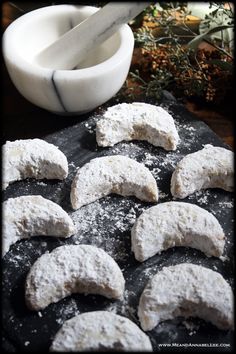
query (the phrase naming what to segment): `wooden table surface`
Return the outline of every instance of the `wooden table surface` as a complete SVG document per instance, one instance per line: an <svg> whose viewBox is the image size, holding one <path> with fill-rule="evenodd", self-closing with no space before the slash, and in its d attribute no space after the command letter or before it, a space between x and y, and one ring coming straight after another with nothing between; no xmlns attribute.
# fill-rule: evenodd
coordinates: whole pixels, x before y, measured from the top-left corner
<svg viewBox="0 0 236 354"><path fill-rule="evenodd" d="M2 143L8 140L31 138L37 137L41 138L48 134L53 133L64 128L72 125L81 120L81 116L68 117L58 116L36 106L27 101L24 97L20 95L12 83L3 60L2 61L2 84L3 88L2 99L3 114L2 135ZM233 127L233 100L228 102L220 108L213 105L212 106L194 103L189 100L185 100L185 105L188 110L196 114L198 118L202 120L226 143L233 148L234 144ZM35 9L39 7L51 5L53 3L39 2L17 2L17 5L11 2L5 2L2 7L2 30L3 32L12 21L26 12Z"/></svg>

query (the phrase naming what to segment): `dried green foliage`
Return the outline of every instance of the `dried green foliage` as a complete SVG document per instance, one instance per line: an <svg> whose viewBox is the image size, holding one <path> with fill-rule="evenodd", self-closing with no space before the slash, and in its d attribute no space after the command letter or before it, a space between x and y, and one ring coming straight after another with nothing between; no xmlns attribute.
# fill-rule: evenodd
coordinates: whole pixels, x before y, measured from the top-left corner
<svg viewBox="0 0 236 354"><path fill-rule="evenodd" d="M214 7L214 10L201 23L200 34L199 31L199 25L197 30L190 25L189 20L190 11L187 10L186 3L168 3L160 3L161 9L154 6L148 7L142 15L142 21L138 20L138 24L134 22L132 25L135 36L135 54L125 91L127 95L133 99L139 94L146 95L146 97L160 99L164 90L170 91L177 97L201 97L206 101L217 102L221 102L229 91L233 86L233 51L232 44L228 39L223 37L223 30L233 27L234 17L231 3L225 9L225 3L209 3L209 7ZM203 41L207 42L213 50L210 51L203 49L199 49L199 44ZM226 15L229 20L227 23L219 24L219 16ZM217 32L222 34L220 41L214 39L211 35ZM211 27L214 22L215 28ZM134 87L138 87L138 89L134 90ZM205 25L205 31L202 29Z"/></svg>

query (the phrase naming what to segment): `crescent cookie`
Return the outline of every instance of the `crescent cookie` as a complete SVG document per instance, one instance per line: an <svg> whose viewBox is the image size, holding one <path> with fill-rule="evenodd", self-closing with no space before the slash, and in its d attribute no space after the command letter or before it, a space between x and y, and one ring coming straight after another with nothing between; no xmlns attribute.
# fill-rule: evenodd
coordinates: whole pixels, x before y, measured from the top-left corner
<svg viewBox="0 0 236 354"><path fill-rule="evenodd" d="M7 141L3 146L2 152L3 154L3 189L7 189L8 185L16 181L28 178L43 179L58 179L62 180L66 178L68 174L68 164L66 156L54 145L40 139L24 139L26 140Z"/></svg>
<svg viewBox="0 0 236 354"><path fill-rule="evenodd" d="M109 107L105 113L103 118L98 121L96 127L96 139L99 146L112 146L121 141L141 140L145 140L155 146L159 146L167 150L176 150L177 145L179 140L179 136L172 117L168 112L161 107L145 103L134 102L130 104L124 103Z"/></svg>
<svg viewBox="0 0 236 354"><path fill-rule="evenodd" d="M69 237L75 233L75 227L72 220L66 212L57 204L39 195L30 195L14 198L10 198L3 203L3 230L2 234L3 238L2 247L2 252L3 256L7 253L11 245L22 239L30 238L32 236L38 236L42 235L60 237Z"/></svg>
<svg viewBox="0 0 236 354"><path fill-rule="evenodd" d="M125 280L121 271L117 263L106 252L99 248L89 245L66 245L55 248L51 253L46 253L37 259L31 268L26 278L25 295L26 303L29 309L37 311L43 309L52 303L55 303L64 298L74 293L99 294L111 299L122 299L123 297Z"/></svg>
<svg viewBox="0 0 236 354"><path fill-rule="evenodd" d="M158 198L158 190L156 182L150 171L142 164L128 157L120 155L113 155L111 156L106 156L93 159L78 170L76 175L72 183L71 192L71 202L73 209L77 209L109 194L114 193L124 196L131 196L133 195L143 201L152 202L157 202Z"/></svg>
<svg viewBox="0 0 236 354"><path fill-rule="evenodd" d="M55 352L74 352L102 350L125 351L137 351L152 352L152 346L149 338L146 334L142 332L138 326L127 318L107 311L94 311L80 314L66 321L57 333L50 348L50 351Z"/></svg>
<svg viewBox="0 0 236 354"><path fill-rule="evenodd" d="M149 331L156 327L161 321L170 320L176 317L181 316L186 318L191 317L198 317L210 322L214 325L223 330L227 330L232 329L234 325L233 294L231 287L219 273L207 268L197 265L189 263L184 263L175 266L165 267L150 280L144 290L141 296L138 309L138 314L143 331Z"/></svg>
<svg viewBox="0 0 236 354"><path fill-rule="evenodd" d="M131 235L132 249L137 260L142 262L155 255L171 247L182 246L195 248L200 250L208 256L220 257L223 253L225 242L225 236L223 230L215 216L199 206L188 203L171 201L159 204L144 211L136 221L131 230Z"/></svg>
<svg viewBox="0 0 236 354"><path fill-rule="evenodd" d="M213 188L220 188L230 192L233 191L234 183L233 176L234 178L234 165L233 161L234 157L234 153L231 151L221 147L216 147L208 144L201 150L187 155L178 163L176 168L172 175L171 182L171 192L174 197L182 199L202 189Z"/></svg>

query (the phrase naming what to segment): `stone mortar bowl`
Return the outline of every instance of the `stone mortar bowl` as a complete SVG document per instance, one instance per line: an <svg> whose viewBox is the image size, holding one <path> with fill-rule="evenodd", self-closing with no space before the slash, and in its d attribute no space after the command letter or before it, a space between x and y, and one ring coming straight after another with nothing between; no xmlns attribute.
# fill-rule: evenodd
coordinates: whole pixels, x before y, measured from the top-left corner
<svg viewBox="0 0 236 354"><path fill-rule="evenodd" d="M98 47L93 49L86 60L77 67L70 70L53 70L39 66L36 62L35 57L39 52L82 21L96 12L99 8L88 6L62 5L55 5L41 8L23 15L12 23L6 30L3 36L3 55L11 79L18 90L27 100L40 107L57 114L70 115L87 113L104 103L117 93L125 81L130 67L134 44L134 37L132 31L128 25L123 25L120 30Z"/></svg>

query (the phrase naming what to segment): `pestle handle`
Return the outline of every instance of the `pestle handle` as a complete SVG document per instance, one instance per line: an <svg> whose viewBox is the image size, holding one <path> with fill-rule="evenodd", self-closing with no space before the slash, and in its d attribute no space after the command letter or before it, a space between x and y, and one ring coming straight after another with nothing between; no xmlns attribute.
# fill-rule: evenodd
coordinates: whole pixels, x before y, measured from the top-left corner
<svg viewBox="0 0 236 354"><path fill-rule="evenodd" d="M137 16L140 13L153 2L134 2L114 3L110 2L91 16L63 35L59 39L39 53L35 58L37 63L42 66L53 69L62 69L60 70L72 69L78 65L88 54L90 50L102 43L116 32L118 31L121 26Z"/></svg>

